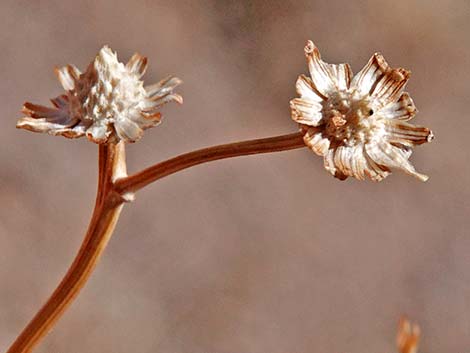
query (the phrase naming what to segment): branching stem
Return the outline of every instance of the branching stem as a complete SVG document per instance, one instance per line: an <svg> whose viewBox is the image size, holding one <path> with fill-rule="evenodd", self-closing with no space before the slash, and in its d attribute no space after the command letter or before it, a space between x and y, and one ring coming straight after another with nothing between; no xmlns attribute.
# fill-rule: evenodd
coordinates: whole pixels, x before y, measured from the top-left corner
<svg viewBox="0 0 470 353"><path fill-rule="evenodd" d="M116 191L124 196L127 193L133 193L154 182L164 177L193 166L211 161L240 156L290 150L305 147L301 132L267 138L251 140L209 147L184 154L154 165L137 173L117 181L116 186Z"/></svg>
<svg viewBox="0 0 470 353"><path fill-rule="evenodd" d="M131 176L126 176L125 147L123 142L99 146L99 170L97 194L94 211L84 240L76 257L64 278L49 299L14 342L7 353L29 353L48 332L73 301L84 286L89 278L111 237L123 206L126 201L131 201L135 192L155 181L184 169L206 162L238 156L289 150L304 147L304 142L300 133L293 134L221 145L207 148L184 154L157 164Z"/></svg>

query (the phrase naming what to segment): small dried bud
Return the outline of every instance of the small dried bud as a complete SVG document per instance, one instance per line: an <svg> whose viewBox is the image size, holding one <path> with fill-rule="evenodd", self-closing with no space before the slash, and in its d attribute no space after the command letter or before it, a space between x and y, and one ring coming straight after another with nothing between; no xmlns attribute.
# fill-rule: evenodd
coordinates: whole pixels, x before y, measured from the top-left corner
<svg viewBox="0 0 470 353"><path fill-rule="evenodd" d="M101 49L96 57L83 74L72 64L56 70L58 78L67 93L51 100L55 108L50 108L26 102L22 111L26 116L18 120L17 127L36 132L44 132L54 135L60 135L70 138L76 138L86 135L89 140L99 144L122 140L126 142L134 142L141 138L144 130L157 125L161 119L161 115L158 109L164 104L171 101L182 103L182 96L172 92L174 88L182 82L176 77L168 77L156 84L144 87L141 79L147 67L147 59L135 53L126 65L119 62L116 55L109 47L105 46Z"/></svg>
<svg viewBox="0 0 470 353"><path fill-rule="evenodd" d="M329 64L322 61L318 50L312 42L308 40L305 51L311 78L301 74L296 83L296 91L301 96L290 101L292 119L301 125L305 143L317 154L324 157L324 167L333 175L342 180L350 176L362 180L367 177L375 181L383 180L393 169L400 169L425 182L428 176L418 173L408 160L414 146L429 142L433 139L433 134L428 128L415 126L407 122L416 114L417 110L411 98L403 89L409 79L410 71L390 68L383 57L379 53L374 54L366 66L354 78L349 64Z"/></svg>
<svg viewBox="0 0 470 353"><path fill-rule="evenodd" d="M407 318L403 317L400 321L396 341L399 353L417 353L418 345L420 337L421 332L419 326L416 324L412 324Z"/></svg>

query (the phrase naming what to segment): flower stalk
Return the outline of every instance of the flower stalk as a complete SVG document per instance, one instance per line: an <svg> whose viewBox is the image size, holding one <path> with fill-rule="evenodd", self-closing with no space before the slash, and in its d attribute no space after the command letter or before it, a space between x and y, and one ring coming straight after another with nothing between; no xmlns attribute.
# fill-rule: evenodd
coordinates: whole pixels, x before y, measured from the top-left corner
<svg viewBox="0 0 470 353"><path fill-rule="evenodd" d="M135 192L159 179L187 168L207 162L239 156L290 150L305 147L301 132L273 137L251 140L215 146L198 150L181 155L159 163L133 175L127 177L125 157L125 146L124 141L114 144L105 144L99 145L99 164L98 185L95 206L88 230L79 252L67 273L57 288L45 304L14 342L7 353L29 353L49 331L74 300L86 283L104 251L111 237L122 209L125 202L132 201Z"/></svg>
<svg viewBox="0 0 470 353"><path fill-rule="evenodd" d="M124 195L135 192L149 184L162 178L187 168L200 164L212 161L240 156L289 150L306 147L301 132L267 138L251 140L209 147L184 154L154 165L133 175L121 179L116 182L116 190L119 194Z"/></svg>
<svg viewBox="0 0 470 353"><path fill-rule="evenodd" d="M113 184L117 178L124 176L126 168L124 142L120 142L116 144L99 145L99 168L98 187L94 211L83 243L73 263L64 278L46 303L26 327L6 353L23 353L30 352L48 332L73 301L86 283L111 237L125 200L114 191Z"/></svg>

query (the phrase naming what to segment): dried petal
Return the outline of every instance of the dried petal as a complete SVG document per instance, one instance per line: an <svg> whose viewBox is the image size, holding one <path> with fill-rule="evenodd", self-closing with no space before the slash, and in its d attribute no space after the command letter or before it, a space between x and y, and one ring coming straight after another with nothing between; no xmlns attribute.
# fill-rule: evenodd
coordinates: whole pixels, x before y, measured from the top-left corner
<svg viewBox="0 0 470 353"><path fill-rule="evenodd" d="M111 135L112 131L106 124L95 123L86 130L86 135L89 140L99 144L104 143L106 142Z"/></svg>
<svg viewBox="0 0 470 353"><path fill-rule="evenodd" d="M138 118L134 118L133 120L143 129L144 129L158 125L161 121L161 113L159 112L152 113L142 112L140 117Z"/></svg>
<svg viewBox="0 0 470 353"><path fill-rule="evenodd" d="M54 105L60 109L56 109L33 104L28 102L24 104L22 111L26 116L18 120L17 127L20 128L35 132L47 133L51 135L59 135L66 136L70 138L75 138L83 136L84 132L82 126L77 125L78 120L68 114L67 110L62 109L66 101L59 96L53 100Z"/></svg>
<svg viewBox="0 0 470 353"><path fill-rule="evenodd" d="M335 151L334 158L334 162L337 169L341 171L344 175L349 176L353 176L352 165L353 147L339 146Z"/></svg>
<svg viewBox="0 0 470 353"><path fill-rule="evenodd" d="M352 70L348 64L342 64L336 65L332 64L328 64L322 61L319 51L312 41L308 41L304 50L307 58L310 74L314 85L320 94L326 97L330 93L336 90L345 90L349 88L349 86L352 74Z"/></svg>
<svg viewBox="0 0 470 353"><path fill-rule="evenodd" d="M141 138L143 134L143 130L139 126L138 124L128 119L121 119L115 122L115 128L117 133L120 138L129 142L134 142Z"/></svg>
<svg viewBox="0 0 470 353"><path fill-rule="evenodd" d="M57 68L56 67L55 72L60 82L65 90L70 91L74 89L75 87L75 83L79 78L80 74L81 74L78 68L77 68L73 65L68 65L66 66L61 68Z"/></svg>
<svg viewBox="0 0 470 353"><path fill-rule="evenodd" d="M384 166L381 166L376 163L366 152L364 146L364 149L363 154L366 160L368 165L368 169L365 169L365 173L371 180L376 181L376 182L381 181L387 177L390 173L390 170Z"/></svg>
<svg viewBox="0 0 470 353"><path fill-rule="evenodd" d="M306 98L294 98L290 103L292 118L295 121L299 123L311 126L318 126L322 119L322 112L321 114L322 105L321 104Z"/></svg>
<svg viewBox="0 0 470 353"><path fill-rule="evenodd" d="M422 181L427 181L428 176L418 173L408 160L408 152L401 149L388 143L381 141L378 142L366 144L365 148L367 153L370 157L373 160L379 165L387 168L391 168L400 169L413 176L414 176Z"/></svg>
<svg viewBox="0 0 470 353"><path fill-rule="evenodd" d="M321 132L317 131L319 129L309 128L304 136L304 140L305 144L311 148L317 155L324 156L328 151L330 144L329 139L323 137Z"/></svg>
<svg viewBox="0 0 470 353"><path fill-rule="evenodd" d="M352 82L351 87L355 88L362 95L370 95L370 97L374 99L375 105L380 107L396 101L400 95L410 76L410 72L404 69L391 69L381 54L377 53L369 60L367 65L355 76Z"/></svg>
<svg viewBox="0 0 470 353"><path fill-rule="evenodd" d="M389 68L389 67L382 55L379 53L375 53L361 71L358 72L354 77L351 83L351 87L355 88L362 96L368 95L372 93L373 88L376 83L384 74Z"/></svg>
<svg viewBox="0 0 470 353"><path fill-rule="evenodd" d="M138 76L139 78L143 76L147 68L147 58L140 55L141 54L135 53L131 58L126 65L126 67L129 71L130 72Z"/></svg>
<svg viewBox="0 0 470 353"><path fill-rule="evenodd" d="M183 104L183 99L181 95L175 93L173 94L167 94L157 99L153 98L150 101L150 108L146 108L145 111L147 111L154 110L159 108L163 105L170 102L174 102L179 104ZM147 99L147 105L145 106L148 106L149 99L148 101Z"/></svg>
<svg viewBox="0 0 470 353"><path fill-rule="evenodd" d="M172 92L176 87L183 82L178 78L173 76L168 76L157 83L149 86L146 86L145 89L147 92L148 98L159 98Z"/></svg>
<svg viewBox="0 0 470 353"><path fill-rule="evenodd" d="M390 142L399 144L410 147L432 141L434 137L432 131L425 127L417 126L411 124L403 121L395 120L389 120L384 123L384 127L388 134L388 139Z"/></svg>
<svg viewBox="0 0 470 353"><path fill-rule="evenodd" d="M338 175L336 167L335 168L334 157L335 149L333 148L329 148L331 149L328 149L324 156L324 165L325 169L333 175L333 176L337 177ZM340 173L341 175L343 174L341 173Z"/></svg>
<svg viewBox="0 0 470 353"><path fill-rule="evenodd" d="M372 97L377 99L377 101L383 106L390 103L395 102L401 94L404 87L408 81L410 76L410 72L406 70L399 68L401 69L393 69L386 72L382 77L376 84L371 93Z"/></svg>
<svg viewBox="0 0 470 353"><path fill-rule="evenodd" d="M364 180L368 172L370 173L367 161L364 155L364 145L358 145L353 147L353 152L352 150L351 158L352 176L360 180Z"/></svg>
<svg viewBox="0 0 470 353"><path fill-rule="evenodd" d="M57 97L52 99L51 100L52 104L57 108L62 109L66 109L67 106L69 101L67 95L61 95Z"/></svg>
<svg viewBox="0 0 470 353"><path fill-rule="evenodd" d="M22 112L27 115L31 116L32 118L39 119L44 119L52 123L63 121L68 118L67 112L62 110L58 109L51 108L26 102L23 107Z"/></svg>
<svg viewBox="0 0 470 353"><path fill-rule="evenodd" d="M313 84L312 80L304 75L300 75L297 80L296 83L296 90L298 94L299 94L301 98L306 98L312 101L314 101L320 103L324 100L323 99L322 95L318 92Z"/></svg>
<svg viewBox="0 0 470 353"><path fill-rule="evenodd" d="M390 103L381 109L380 110L380 115L385 118L390 119L395 119L400 120L407 121L413 118L417 112L416 108L413 101L407 92L403 92L398 101Z"/></svg>

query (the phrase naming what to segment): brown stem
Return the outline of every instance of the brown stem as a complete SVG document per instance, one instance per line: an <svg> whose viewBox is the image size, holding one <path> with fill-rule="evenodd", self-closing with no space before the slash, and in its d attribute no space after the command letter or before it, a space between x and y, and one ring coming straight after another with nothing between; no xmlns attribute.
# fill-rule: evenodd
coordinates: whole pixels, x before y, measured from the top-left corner
<svg viewBox="0 0 470 353"><path fill-rule="evenodd" d="M291 134L261 139L251 140L215 146L198 150L181 155L154 165L142 171L127 177L121 179L116 182L115 190L122 195L131 194L153 182L164 177L190 167L207 162L222 159L252 154L265 153L295 149L305 147L301 132Z"/></svg>
<svg viewBox="0 0 470 353"><path fill-rule="evenodd" d="M72 302L89 278L106 246L112 234L122 208L124 200L114 192L113 183L117 178L125 176L125 156L124 145L122 142L117 144L99 145L99 167L98 188L94 211L84 240L76 258L63 279L46 303L17 338L10 348L6 353L26 353L31 351L48 332Z"/></svg>
<svg viewBox="0 0 470 353"><path fill-rule="evenodd" d="M88 280L107 244L112 234L124 203L131 200L134 192L159 179L184 169L203 163L215 160L239 156L288 150L305 147L301 132L293 134L221 145L190 152L157 164L127 178L126 169L124 143L99 145L99 165L98 188L95 207L86 236L76 258L63 279L50 298L14 342L7 353L29 353L48 332L73 301Z"/></svg>

